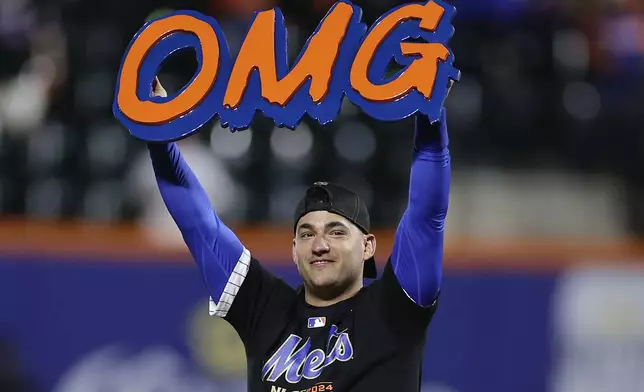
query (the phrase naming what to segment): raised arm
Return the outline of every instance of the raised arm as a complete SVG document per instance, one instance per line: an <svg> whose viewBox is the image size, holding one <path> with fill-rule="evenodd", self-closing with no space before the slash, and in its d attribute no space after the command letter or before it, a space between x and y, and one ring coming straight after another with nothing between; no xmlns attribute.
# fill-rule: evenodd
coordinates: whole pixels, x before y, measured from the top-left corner
<svg viewBox="0 0 644 392"><path fill-rule="evenodd" d="M250 255L235 234L222 222L213 209L208 196L192 170L182 156L176 143L147 144L158 187L167 209L180 230L184 240L199 268L211 296L211 311L214 315L225 317L249 269ZM156 79L152 94L158 96L167 96L166 92Z"/></svg>
<svg viewBox="0 0 644 392"><path fill-rule="evenodd" d="M450 161L445 110L443 109L439 123L430 124L425 116L417 116L415 120L414 153L411 168L408 205L399 224L395 237L391 260L393 270L400 284L408 296L417 304L424 307L432 305L439 294L442 277L444 226L448 205L450 182Z"/></svg>
<svg viewBox="0 0 644 392"><path fill-rule="evenodd" d="M253 350L265 335L264 326L274 325L288 308L283 305L296 298L297 294L289 285L265 269L261 265L242 244L236 235L223 223L214 210L205 191L189 166L182 156L176 143L156 144L149 143L148 147L158 187L168 210L180 230L184 240L199 268L210 294L210 313L225 319L235 328L248 350ZM153 94L161 96L167 96L157 80Z"/></svg>
<svg viewBox="0 0 644 392"><path fill-rule="evenodd" d="M148 144L148 147L158 186L163 199L168 210L181 232L182 236L201 272L215 305L214 314L222 317L226 316L228 309L248 271L250 260L250 255L235 234L222 222L213 209L208 196L191 169L181 155L178 146L174 143L168 144Z"/></svg>

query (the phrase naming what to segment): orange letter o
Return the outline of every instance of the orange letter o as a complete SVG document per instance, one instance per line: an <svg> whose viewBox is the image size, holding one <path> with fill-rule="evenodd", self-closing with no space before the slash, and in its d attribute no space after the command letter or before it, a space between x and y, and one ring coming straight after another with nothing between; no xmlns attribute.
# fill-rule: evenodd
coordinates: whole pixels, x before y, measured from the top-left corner
<svg viewBox="0 0 644 392"><path fill-rule="evenodd" d="M188 15L174 15L155 21L145 28L130 47L122 64L119 82L118 105L122 113L133 122L152 125L166 123L184 115L198 106L212 88L216 80L219 66L219 43L216 33L208 23ZM202 51L202 62L200 71L191 84L172 100L162 103L157 103L147 100L140 100L137 94L139 69L150 49L161 40L169 35L178 32L187 32L195 34L199 39Z"/></svg>

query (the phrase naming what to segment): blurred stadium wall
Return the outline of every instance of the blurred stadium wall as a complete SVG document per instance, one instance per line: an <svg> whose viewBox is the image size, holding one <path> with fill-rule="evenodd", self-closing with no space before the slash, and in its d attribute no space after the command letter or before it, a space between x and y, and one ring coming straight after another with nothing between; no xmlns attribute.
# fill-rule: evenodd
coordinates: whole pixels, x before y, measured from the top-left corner
<svg viewBox="0 0 644 392"><path fill-rule="evenodd" d="M456 32L452 44L463 80L453 89L447 107L454 170L447 233L444 285L440 308L430 328L424 377L426 392L632 392L644 390L644 98L644 3L639 0L457 0ZM237 49L253 10L280 5L289 25L289 53L293 59L332 2L327 1L207 0L162 1L0 0L0 348L0 392L199 392L244 390L244 354L236 335L227 324L208 316L207 292L158 194L142 143L131 138L112 116L111 103L117 69L127 43L146 19L174 9L194 9L219 18L233 52ZM387 258L396 224L405 206L412 134L409 121L378 124L347 102L338 121L324 128L307 120L294 132L278 129L259 115L249 131L232 134L213 121L194 137L181 142L182 151L208 191L217 210L257 257L290 283L299 282L290 258L289 220L298 194L309 182L326 179L352 185L369 202L377 229L380 266ZM195 71L194 59L189 52L177 54L164 65L160 77L169 91L179 89ZM395 4L388 0L358 2L368 24Z"/></svg>

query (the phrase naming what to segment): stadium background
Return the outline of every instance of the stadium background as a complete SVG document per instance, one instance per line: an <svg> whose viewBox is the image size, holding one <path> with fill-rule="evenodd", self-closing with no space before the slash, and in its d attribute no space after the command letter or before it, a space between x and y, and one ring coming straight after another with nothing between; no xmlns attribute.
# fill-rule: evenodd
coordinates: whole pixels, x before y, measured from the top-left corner
<svg viewBox="0 0 644 392"><path fill-rule="evenodd" d="M644 3L638 0L459 0L452 45L463 80L453 89L447 106L454 171L447 231L444 289L441 306L430 329L424 380L426 392L634 392L644 389L644 190ZM224 323L207 315L207 293L158 195L142 143L131 138L112 116L111 107L116 74L125 46L147 18L175 9L194 9L219 18L233 51L237 49L252 10L278 5L284 10L289 29L290 52L293 57L328 9L330 1L208 0L159 1L1 0L0 9L0 265L0 390L4 392L199 392L243 390L244 357L236 334ZM295 198L306 184L323 178L352 185L368 200L379 239L379 261L385 260L395 225L405 205L412 133L408 122L380 123L367 119L348 103L337 122L323 128L306 121L294 132L275 128L259 116L250 131L232 134L210 123L196 136L182 142L182 150L206 188L221 216L271 269L294 284L297 280L289 255L289 223ZM181 53L166 62L160 78L170 92L187 81L196 66L189 53ZM359 1L368 24L395 4L388 0Z"/></svg>

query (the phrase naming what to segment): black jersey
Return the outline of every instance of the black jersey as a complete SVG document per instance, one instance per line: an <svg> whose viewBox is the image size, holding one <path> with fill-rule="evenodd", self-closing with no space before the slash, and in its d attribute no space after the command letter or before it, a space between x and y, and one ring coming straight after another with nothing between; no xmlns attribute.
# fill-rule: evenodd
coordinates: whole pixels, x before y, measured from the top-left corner
<svg viewBox="0 0 644 392"><path fill-rule="evenodd" d="M295 289L263 268L257 260L252 257L248 272L231 305L225 318L238 332L245 346L248 363L248 391L292 392L296 391L319 392L331 391L344 392L369 392L378 391L415 392L420 390L427 328L436 310L436 300L431 307L420 307L411 300L400 286L389 261L380 279L363 288L353 297L328 307L315 307L305 303L303 290Z"/></svg>

